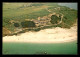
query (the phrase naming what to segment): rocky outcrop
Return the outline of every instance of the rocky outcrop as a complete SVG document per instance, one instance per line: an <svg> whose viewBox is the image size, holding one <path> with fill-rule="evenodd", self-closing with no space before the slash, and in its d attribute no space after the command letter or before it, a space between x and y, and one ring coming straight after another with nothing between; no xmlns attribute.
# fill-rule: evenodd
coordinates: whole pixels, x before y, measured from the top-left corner
<svg viewBox="0 0 80 57"><path fill-rule="evenodd" d="M5 36L11 34L11 31L8 29L4 27L1 29L3 29L2 33L4 37Z"/></svg>

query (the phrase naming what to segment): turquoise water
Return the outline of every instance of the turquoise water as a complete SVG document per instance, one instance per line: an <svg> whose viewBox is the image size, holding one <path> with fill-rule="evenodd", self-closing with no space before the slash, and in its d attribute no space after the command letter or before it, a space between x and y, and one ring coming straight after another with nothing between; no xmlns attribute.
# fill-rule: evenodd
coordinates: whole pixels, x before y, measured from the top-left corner
<svg viewBox="0 0 80 57"><path fill-rule="evenodd" d="M46 44L32 43L4 43L3 41L2 51L3 55L8 54L8 55L11 54L29 54L27 55L36 54L43 54L45 52L48 54L53 54L51 55L60 54L71 54L76 55L77 53L77 43L76 45L77 41L73 41L75 42L64 43L60 43Z"/></svg>
<svg viewBox="0 0 80 57"><path fill-rule="evenodd" d="M62 6L66 6L70 8L72 8L76 10L78 10L78 4L76 3L57 3Z"/></svg>

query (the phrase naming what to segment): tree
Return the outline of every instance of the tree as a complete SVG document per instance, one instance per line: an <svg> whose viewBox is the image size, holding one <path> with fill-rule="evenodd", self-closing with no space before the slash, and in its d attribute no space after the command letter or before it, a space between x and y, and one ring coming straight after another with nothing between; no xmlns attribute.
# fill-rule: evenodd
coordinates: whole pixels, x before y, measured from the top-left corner
<svg viewBox="0 0 80 57"><path fill-rule="evenodd" d="M35 27L36 26L34 22L32 21L23 21L25 22L21 22L21 24L23 28L30 27Z"/></svg>
<svg viewBox="0 0 80 57"><path fill-rule="evenodd" d="M56 16L57 15L52 15L51 17L51 21L49 21L53 24L57 24L58 22L59 20L60 22L61 18Z"/></svg>
<svg viewBox="0 0 80 57"><path fill-rule="evenodd" d="M16 27L19 27L20 26L19 23L14 23L15 28Z"/></svg>

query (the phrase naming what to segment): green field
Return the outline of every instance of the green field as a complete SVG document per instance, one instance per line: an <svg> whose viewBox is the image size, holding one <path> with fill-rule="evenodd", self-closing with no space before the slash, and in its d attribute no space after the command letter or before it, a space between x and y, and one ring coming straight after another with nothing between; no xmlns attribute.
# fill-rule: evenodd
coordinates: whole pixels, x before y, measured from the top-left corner
<svg viewBox="0 0 80 57"><path fill-rule="evenodd" d="M24 19L30 19L28 20L35 19L37 20L38 16L39 17L47 16L52 13L63 14L64 15L63 20L63 22L61 24L57 25L51 25L50 23L50 26L43 26L45 27L39 29L43 29L48 28L55 27L70 28L75 22L77 19L77 10L71 9L67 7L63 6L60 6L56 3L3 3L3 27L7 28L9 30L12 32L14 32L14 29L16 29L12 23L9 22L12 20L16 21L21 25L20 23L24 21L26 20ZM57 8L60 7L60 10ZM50 10L52 12L47 11ZM21 28L23 27L18 27ZM46 10L47 8L48 10Z"/></svg>

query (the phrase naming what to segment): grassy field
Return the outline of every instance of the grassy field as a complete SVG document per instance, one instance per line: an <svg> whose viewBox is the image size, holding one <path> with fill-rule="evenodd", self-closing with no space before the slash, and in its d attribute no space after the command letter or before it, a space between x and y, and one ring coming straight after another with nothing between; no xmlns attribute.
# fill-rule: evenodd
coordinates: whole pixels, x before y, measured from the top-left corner
<svg viewBox="0 0 80 57"><path fill-rule="evenodd" d="M37 19L39 17L47 16L48 15L55 12L55 13L59 14L62 13L64 15L63 20L63 22L61 24L57 25L43 26L45 27L38 29L40 28L37 29L36 27L35 31L37 31L41 29L49 28L54 27L59 27L57 26L65 28L69 28L74 24L77 19L77 10L71 9L67 7L63 6L59 6L58 4L54 3L3 3L3 27L8 28L8 30L11 30L9 31L14 32L14 29L16 29L12 23L9 22L12 20L16 21L14 22L18 21L18 23L19 23L25 20L26 19ZM45 9L48 9L52 12L50 12L47 10ZM60 7L60 10L57 8Z"/></svg>

